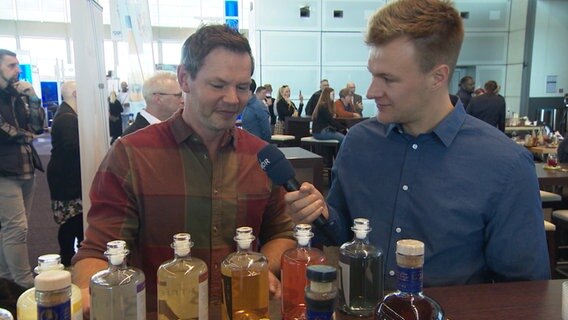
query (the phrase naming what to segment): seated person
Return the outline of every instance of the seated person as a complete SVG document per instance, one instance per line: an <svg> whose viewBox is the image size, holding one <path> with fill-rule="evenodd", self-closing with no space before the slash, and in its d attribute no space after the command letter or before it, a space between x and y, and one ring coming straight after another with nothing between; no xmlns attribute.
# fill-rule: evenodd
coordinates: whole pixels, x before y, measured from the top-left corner
<svg viewBox="0 0 568 320"><path fill-rule="evenodd" d="M277 122L274 129L274 134L284 134L285 122L286 117L299 117L303 109L303 95L299 92L299 96L300 104L298 109L295 104L291 99L291 90L288 85L284 85L279 88L276 104L277 113L278 115Z"/></svg>
<svg viewBox="0 0 568 320"><path fill-rule="evenodd" d="M335 109L335 113L338 118L359 118L362 116L354 110L353 105L354 107L353 98L353 94L350 89L346 88L339 91L339 99L335 101L334 105Z"/></svg>
<svg viewBox="0 0 568 320"><path fill-rule="evenodd" d="M323 89L317 104L312 115L312 134L315 139L322 140L338 140L340 145L345 136L342 132L346 129L339 122L334 119L335 115L334 104L334 92L333 88L328 87Z"/></svg>

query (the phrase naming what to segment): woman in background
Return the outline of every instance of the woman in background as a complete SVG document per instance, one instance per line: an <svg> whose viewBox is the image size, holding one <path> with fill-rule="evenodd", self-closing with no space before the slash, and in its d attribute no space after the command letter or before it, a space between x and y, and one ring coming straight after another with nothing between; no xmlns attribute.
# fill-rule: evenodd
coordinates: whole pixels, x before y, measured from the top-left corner
<svg viewBox="0 0 568 320"><path fill-rule="evenodd" d="M315 139L322 140L338 140L340 145L345 136L341 131L345 131L345 127L335 120L335 115L334 98L335 96L333 88L328 88L323 89L317 104L312 115L313 124L312 125L312 134Z"/></svg>
<svg viewBox="0 0 568 320"><path fill-rule="evenodd" d="M122 105L117 98L117 94L114 90L110 92L109 101L109 128L111 139L111 145L119 137L121 136L123 131L122 128L122 122L121 113L124 111Z"/></svg>
<svg viewBox="0 0 568 320"><path fill-rule="evenodd" d="M263 85L266 89L266 97L265 102L269 111L270 116L270 120L272 132L274 132L274 127L276 123L277 117L277 112L275 109L275 100L272 96L273 89L272 88L271 84L265 84Z"/></svg>
<svg viewBox="0 0 568 320"><path fill-rule="evenodd" d="M290 98L291 93L289 85L284 85L279 89L276 104L278 117L275 126L274 130L274 134L284 134L285 122L285 118L290 116L297 117L301 114L304 105L303 102L303 96L300 91L299 95L300 105L298 109L294 103Z"/></svg>

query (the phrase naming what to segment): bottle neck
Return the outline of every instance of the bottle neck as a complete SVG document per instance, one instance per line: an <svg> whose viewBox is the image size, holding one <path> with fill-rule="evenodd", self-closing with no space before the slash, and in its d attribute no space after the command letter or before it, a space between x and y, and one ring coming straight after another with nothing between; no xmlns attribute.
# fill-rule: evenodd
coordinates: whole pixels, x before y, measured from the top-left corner
<svg viewBox="0 0 568 320"><path fill-rule="evenodd" d="M418 294L422 292L423 288L423 266L413 268L409 267L403 266L399 264L397 267L397 288L399 291L411 294Z"/></svg>
<svg viewBox="0 0 568 320"><path fill-rule="evenodd" d="M108 268L109 270L113 270L126 269L127 268L126 257L124 257L120 263L113 264L111 261L111 259L110 258L108 264ZM117 262L119 261L114 261Z"/></svg>

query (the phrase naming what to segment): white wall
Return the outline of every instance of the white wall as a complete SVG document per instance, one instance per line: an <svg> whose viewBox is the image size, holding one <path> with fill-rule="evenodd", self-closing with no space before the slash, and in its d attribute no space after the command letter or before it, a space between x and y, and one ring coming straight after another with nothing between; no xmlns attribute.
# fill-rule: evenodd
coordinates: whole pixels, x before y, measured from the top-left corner
<svg viewBox="0 0 568 320"><path fill-rule="evenodd" d="M555 97L562 96L568 91L568 1L538 1L535 25L535 34L534 38L530 90L530 97ZM545 81L547 75L558 75L558 84L556 93L546 93L546 85ZM565 93L560 93L558 89L563 89Z"/></svg>

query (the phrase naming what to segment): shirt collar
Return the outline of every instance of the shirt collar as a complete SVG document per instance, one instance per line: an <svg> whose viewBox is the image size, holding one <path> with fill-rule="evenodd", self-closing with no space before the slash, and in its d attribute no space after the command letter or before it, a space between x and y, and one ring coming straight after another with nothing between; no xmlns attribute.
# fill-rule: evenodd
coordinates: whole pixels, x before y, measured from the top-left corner
<svg viewBox="0 0 568 320"><path fill-rule="evenodd" d="M148 121L150 125L153 124L160 123L161 121L153 115L146 111L148 110L145 109L141 109L140 112L141 116L142 116Z"/></svg>
<svg viewBox="0 0 568 320"><path fill-rule="evenodd" d="M194 130L190 125L185 122L182 116L183 108L179 109L181 110L176 111L172 117L166 120L170 125L171 130L175 140L177 144L181 144L188 140L195 143L202 143L202 139ZM231 144L235 149L237 141L236 127L234 125L233 127L225 131L221 143L221 147L225 147Z"/></svg>
<svg viewBox="0 0 568 320"><path fill-rule="evenodd" d="M457 135L465 120L466 116L465 110L461 101L458 101L452 111L434 128L432 132L441 140L443 144L447 147L451 144ZM393 124L389 124L386 128L386 136L390 135L393 130L399 133L403 133L404 131L401 124L395 123Z"/></svg>

